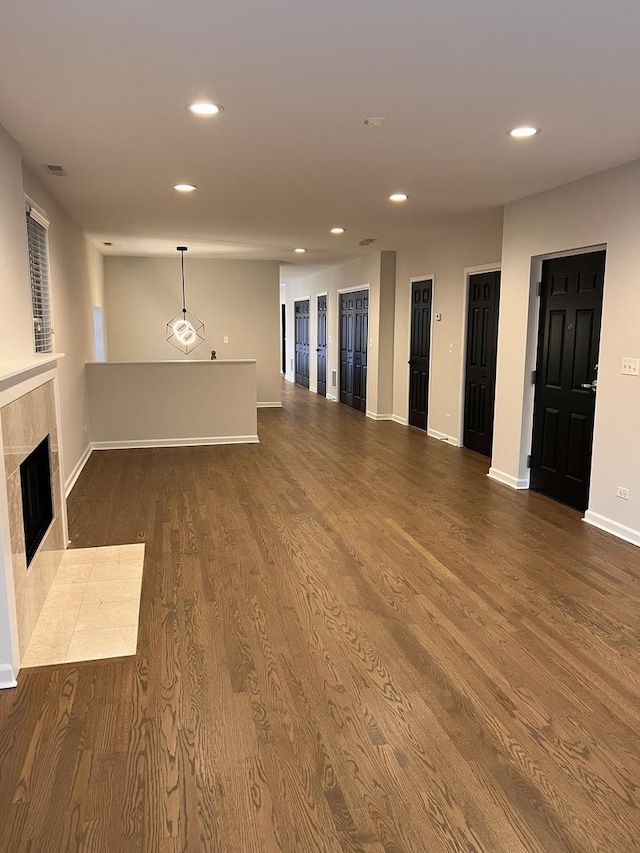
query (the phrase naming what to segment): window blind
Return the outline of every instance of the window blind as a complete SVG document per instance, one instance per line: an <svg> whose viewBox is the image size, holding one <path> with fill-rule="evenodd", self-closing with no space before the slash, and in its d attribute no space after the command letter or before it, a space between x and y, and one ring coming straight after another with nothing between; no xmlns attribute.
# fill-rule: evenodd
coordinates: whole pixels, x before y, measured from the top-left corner
<svg viewBox="0 0 640 853"><path fill-rule="evenodd" d="M37 353L52 353L52 338L47 233L46 229L32 214L31 209L27 208L26 220L27 227L33 321L33 328L35 349Z"/></svg>

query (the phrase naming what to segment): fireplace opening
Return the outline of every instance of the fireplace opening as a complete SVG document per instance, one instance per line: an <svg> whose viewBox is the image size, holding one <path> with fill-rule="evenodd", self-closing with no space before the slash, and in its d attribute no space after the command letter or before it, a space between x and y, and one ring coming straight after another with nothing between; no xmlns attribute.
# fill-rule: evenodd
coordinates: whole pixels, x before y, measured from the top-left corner
<svg viewBox="0 0 640 853"><path fill-rule="evenodd" d="M20 465L23 519L25 538L27 567L29 566L53 519L49 437L48 435Z"/></svg>

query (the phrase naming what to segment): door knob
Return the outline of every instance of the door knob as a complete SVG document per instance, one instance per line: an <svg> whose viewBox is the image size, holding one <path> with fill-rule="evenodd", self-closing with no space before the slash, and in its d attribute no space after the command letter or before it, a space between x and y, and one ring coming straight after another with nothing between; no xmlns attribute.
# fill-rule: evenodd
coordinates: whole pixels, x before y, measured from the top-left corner
<svg viewBox="0 0 640 853"><path fill-rule="evenodd" d="M594 380L593 383L582 383L580 387L586 390L591 390L595 392L597 388L597 380Z"/></svg>
<svg viewBox="0 0 640 853"><path fill-rule="evenodd" d="M316 352L320 352L321 350L320 346L319 348L318 346L316 349Z"/></svg>
<svg viewBox="0 0 640 853"><path fill-rule="evenodd" d="M407 363L410 365L413 365L417 362L414 360L409 360Z"/></svg>

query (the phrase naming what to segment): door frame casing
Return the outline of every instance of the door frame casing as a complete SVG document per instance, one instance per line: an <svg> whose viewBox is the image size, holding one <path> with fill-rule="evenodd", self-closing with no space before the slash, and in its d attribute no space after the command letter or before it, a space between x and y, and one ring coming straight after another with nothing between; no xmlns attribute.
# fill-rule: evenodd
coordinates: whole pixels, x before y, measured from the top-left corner
<svg viewBox="0 0 640 853"><path fill-rule="evenodd" d="M341 337L341 311L340 298L342 294L359 292L365 290L369 292L369 306L368 310L369 322L371 318L371 284L369 283L363 285L353 286L337 289L337 327L336 344L337 348L336 387L336 401L340 403L340 359ZM369 335L367 343L367 370L366 393L366 400L370 400L369 393L369 383L370 379L369 360L369 355L371 336ZM370 332L370 321L368 327Z"/></svg>
<svg viewBox="0 0 640 853"><path fill-rule="evenodd" d="M478 274L502 271L502 262L496 262L491 264L486 264L464 268L464 275L461 340L460 349L461 354L460 393L458 420L459 425L457 438L458 446L464 447L465 397L467 346L468 309L470 281L471 276ZM497 339L496 341L496 374L497 372ZM495 392L494 394L494 423L495 421Z"/></svg>
<svg viewBox="0 0 640 853"><path fill-rule="evenodd" d="M429 423L431 411L431 393L433 338L434 331L435 313L434 307L435 303L436 283L435 274L428 274L424 275L409 277L408 290L409 288L408 329L406 352L407 367L411 356L412 314L412 296L413 284L422 281L431 281L431 305L429 349L429 369L427 403L427 422L425 434L429 436ZM411 398L410 393L411 371L407 370L406 388L407 396L407 407L406 422L409 426Z"/></svg>
<svg viewBox="0 0 640 853"><path fill-rule="evenodd" d="M602 243L588 246L531 256L529 299L525 368L525 392L523 396L522 431L519 466L520 476L517 481L516 489L530 489L530 472L527 466L527 458L531 454L533 437L533 422L535 398L535 386L531 379L533 371L537 369L538 343L541 298L538 292L538 285L541 280L543 262L549 260L607 250L607 243ZM598 395L596 395L594 418L594 440L598 406ZM606 287L606 262L604 283ZM584 512L588 512L589 506Z"/></svg>

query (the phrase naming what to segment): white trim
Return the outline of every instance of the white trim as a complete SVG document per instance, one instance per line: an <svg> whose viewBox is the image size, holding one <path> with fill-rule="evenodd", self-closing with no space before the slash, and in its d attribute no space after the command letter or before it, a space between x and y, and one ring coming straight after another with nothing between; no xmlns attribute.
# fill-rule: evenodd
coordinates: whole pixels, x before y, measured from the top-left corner
<svg viewBox="0 0 640 853"><path fill-rule="evenodd" d="M17 685L16 674L14 671L13 667L8 664L0 664L0 689L4 689L15 688Z"/></svg>
<svg viewBox="0 0 640 853"><path fill-rule="evenodd" d="M366 412L366 417L376 421L391 421L393 417L391 414L377 414L372 411L368 410Z"/></svg>
<svg viewBox="0 0 640 853"><path fill-rule="evenodd" d="M417 282L431 280L430 332L429 349L429 367L428 388L427 411L427 422L429 421L431 410L431 392L433 339L435 316L434 306L435 302L435 274L414 276L409 278L409 318L407 348L407 366L411 358L412 318L412 285ZM406 421L407 425L409 421L410 403L411 399L410 394L411 370L407 370L407 419Z"/></svg>
<svg viewBox="0 0 640 853"><path fill-rule="evenodd" d="M396 423L402 425L407 426L408 424L408 418L407 418L394 414L391 415L391 420Z"/></svg>
<svg viewBox="0 0 640 853"><path fill-rule="evenodd" d="M295 379L292 375L286 374L284 376L285 381L286 381L290 383L295 384Z"/></svg>
<svg viewBox="0 0 640 853"><path fill-rule="evenodd" d="M457 438L438 431L434 429L429 428L427 431L427 435L430 437L449 444L455 447L459 447L460 446Z"/></svg>
<svg viewBox="0 0 640 853"><path fill-rule="evenodd" d="M317 394L318 392L316 387L310 385L308 389L311 393Z"/></svg>
<svg viewBox="0 0 640 853"><path fill-rule="evenodd" d="M601 515L590 510L587 510L583 519L584 522L634 545L640 547L640 531L621 524L607 517Z"/></svg>
<svg viewBox="0 0 640 853"><path fill-rule="evenodd" d="M46 211L31 198L25 194L25 206L28 214L46 230L50 229L50 220Z"/></svg>
<svg viewBox="0 0 640 853"><path fill-rule="evenodd" d="M326 395L326 399L329 401L333 402L337 402L337 398L335 395L327 393Z"/></svg>
<svg viewBox="0 0 640 853"><path fill-rule="evenodd" d="M358 292L364 290L371 290L371 283L366 284L354 286L350 286L345 288L338 289L336 292L339 294L348 293L353 293Z"/></svg>
<svg viewBox="0 0 640 853"><path fill-rule="evenodd" d="M487 475L491 479L502 484L518 490L529 489L529 478L519 479L499 470L495 468L491 467Z"/></svg>
<svg viewBox="0 0 640 853"><path fill-rule="evenodd" d="M464 445L465 399L466 367L468 320L469 288L470 278L473 275L498 271L502 271L501 261L489 264L465 267L463 272L464 276L462 314L461 354L460 397L458 417L459 428L458 433L459 446ZM496 336L496 364L495 368L497 381L497 362L498 336ZM495 424L495 405L496 395L494 386L494 426ZM498 323L500 314L498 304Z"/></svg>
<svg viewBox="0 0 640 853"><path fill-rule="evenodd" d="M274 401L272 402L257 402L257 408L282 408L283 405L282 402Z"/></svg>
<svg viewBox="0 0 640 853"><path fill-rule="evenodd" d="M94 447L89 442L84 452L67 479L65 485L65 497L68 498L70 493L78 479L90 457Z"/></svg>
<svg viewBox="0 0 640 853"><path fill-rule="evenodd" d="M219 445L250 444L260 443L257 435L239 435L237 436L223 436L188 438L128 440L119 441L101 441L92 443L92 450L148 448Z"/></svg>

